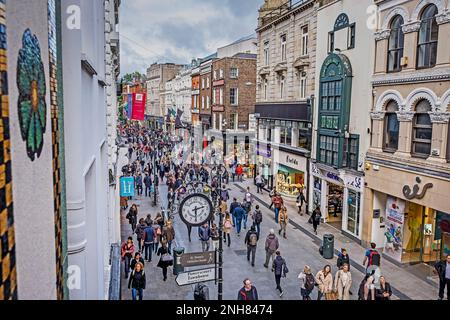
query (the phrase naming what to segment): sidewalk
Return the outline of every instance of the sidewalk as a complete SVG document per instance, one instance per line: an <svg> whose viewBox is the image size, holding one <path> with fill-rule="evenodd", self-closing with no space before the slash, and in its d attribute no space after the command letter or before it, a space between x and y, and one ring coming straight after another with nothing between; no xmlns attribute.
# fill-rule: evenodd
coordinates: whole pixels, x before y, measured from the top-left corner
<svg viewBox="0 0 450 320"><path fill-rule="evenodd" d="M335 238L334 242L335 256L341 248L346 248L351 259L351 266L364 273L365 269L362 265L366 249L345 236L337 229L325 223L321 223L317 231L317 237L313 232L312 225L308 223L309 215L304 214L302 217L297 213L298 209L295 204L295 201L285 200L285 206L287 207L291 226L306 234L312 239L321 243L324 234L333 234ZM381 267L383 274L391 285L394 295L402 300L436 300L438 296L438 287L430 284L422 279L400 267L382 258ZM256 187L253 183L253 179L251 178L239 183L230 182L229 186L233 186L243 190L249 187L256 200L267 207L271 204L269 194L265 190L263 194L256 194Z"/></svg>

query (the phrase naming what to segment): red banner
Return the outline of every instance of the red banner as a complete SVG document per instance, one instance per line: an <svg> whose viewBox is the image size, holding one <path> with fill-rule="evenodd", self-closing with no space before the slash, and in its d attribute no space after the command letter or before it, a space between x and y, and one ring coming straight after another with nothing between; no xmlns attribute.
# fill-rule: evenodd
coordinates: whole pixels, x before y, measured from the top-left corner
<svg viewBox="0 0 450 320"><path fill-rule="evenodd" d="M144 120L145 118L145 114L144 116L145 111L146 101L146 94L144 93L133 93L132 96L132 107L133 105L132 112L132 120Z"/></svg>

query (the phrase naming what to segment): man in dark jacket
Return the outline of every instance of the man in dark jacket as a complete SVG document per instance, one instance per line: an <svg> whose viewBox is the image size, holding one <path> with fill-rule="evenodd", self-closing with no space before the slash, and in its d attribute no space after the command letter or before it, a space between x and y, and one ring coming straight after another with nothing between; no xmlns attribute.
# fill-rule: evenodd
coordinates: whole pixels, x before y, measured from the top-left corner
<svg viewBox="0 0 450 320"><path fill-rule="evenodd" d="M273 229L270 229L270 232L266 239L265 246L266 256L266 260L264 266L267 269L271 258L274 259L274 255L277 250L278 250L279 246L279 242L277 237L276 237Z"/></svg>
<svg viewBox="0 0 450 320"><path fill-rule="evenodd" d="M152 258L152 253L154 249L155 233L154 229L151 225L151 222L149 225L147 222L147 226L144 230L144 239L143 237L144 245L144 251L145 259L149 262L151 262Z"/></svg>
<svg viewBox="0 0 450 320"><path fill-rule="evenodd" d="M274 272L275 276L276 285L277 285L276 289L280 291L280 295L278 296L282 297L284 293L281 287L281 278L282 276L286 276L284 268L286 264L285 260L281 257L280 251L276 251L276 257L273 262L272 267L272 271Z"/></svg>
<svg viewBox="0 0 450 320"><path fill-rule="evenodd" d="M342 269L342 267L345 263L346 264L349 266L349 271L350 269L350 259L348 254L347 253L346 249L342 248L340 253L339 253L337 261L337 265L338 269Z"/></svg>
<svg viewBox="0 0 450 320"><path fill-rule="evenodd" d="M253 225L247 233L244 242L247 246L247 260L250 261L250 252L252 255L252 261L251 263L253 268L255 265L255 257L257 245L257 241L259 240L259 236L257 232L256 231L254 226Z"/></svg>
<svg viewBox="0 0 450 320"><path fill-rule="evenodd" d="M238 203L236 198L233 198L233 202L230 205L229 212L232 214L234 210L238 205L239 207L239 203ZM233 215L233 222L235 226L236 224L236 222Z"/></svg>
<svg viewBox="0 0 450 320"><path fill-rule="evenodd" d="M259 238L260 234L261 227L260 226L262 222L263 218L262 212L261 211L259 205L256 205L255 210L253 214L253 223L256 229Z"/></svg>
<svg viewBox="0 0 450 320"><path fill-rule="evenodd" d="M234 218L235 218L237 235L240 236L241 227L242 221L246 213L245 209L242 208L241 204L237 204L239 205L231 212Z"/></svg>
<svg viewBox="0 0 450 320"><path fill-rule="evenodd" d="M211 230L208 223L206 222L203 226L199 227L198 231L198 235L200 239L202 246L202 251L204 252L209 251L209 240L211 237Z"/></svg>
<svg viewBox="0 0 450 320"><path fill-rule="evenodd" d="M440 283L439 284L439 300L443 300L444 298L444 294L445 286L447 286L447 300L450 300L450 254L446 254L446 260L440 261L436 263L434 272L438 274L439 276Z"/></svg>
<svg viewBox="0 0 450 320"><path fill-rule="evenodd" d="M145 176L144 180L145 190L145 197L150 196L150 192L152 183L151 178L148 173Z"/></svg>
<svg viewBox="0 0 450 320"><path fill-rule="evenodd" d="M253 286L251 281L247 278L243 281L244 285L244 286L239 290L237 300L258 300L258 295L256 287Z"/></svg>

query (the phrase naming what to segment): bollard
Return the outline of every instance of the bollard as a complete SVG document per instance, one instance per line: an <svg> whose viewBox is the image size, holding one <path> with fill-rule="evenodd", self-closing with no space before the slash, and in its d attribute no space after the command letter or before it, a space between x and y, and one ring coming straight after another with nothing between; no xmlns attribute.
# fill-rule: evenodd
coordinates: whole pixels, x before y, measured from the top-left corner
<svg viewBox="0 0 450 320"><path fill-rule="evenodd" d="M184 267L181 264L181 256L184 252L184 247L177 247L173 249L173 259L174 257L173 274L175 275L179 275L177 274L184 271Z"/></svg>

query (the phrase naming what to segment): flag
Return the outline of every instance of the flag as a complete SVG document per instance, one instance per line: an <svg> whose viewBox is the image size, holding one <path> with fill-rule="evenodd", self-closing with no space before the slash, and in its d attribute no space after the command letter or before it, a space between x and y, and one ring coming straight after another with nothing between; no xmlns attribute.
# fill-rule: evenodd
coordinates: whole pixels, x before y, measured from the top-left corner
<svg viewBox="0 0 450 320"><path fill-rule="evenodd" d="M133 105L132 112L132 120L145 120L145 117L144 112L145 114L146 94L144 93L133 93L132 96L132 101Z"/></svg>

